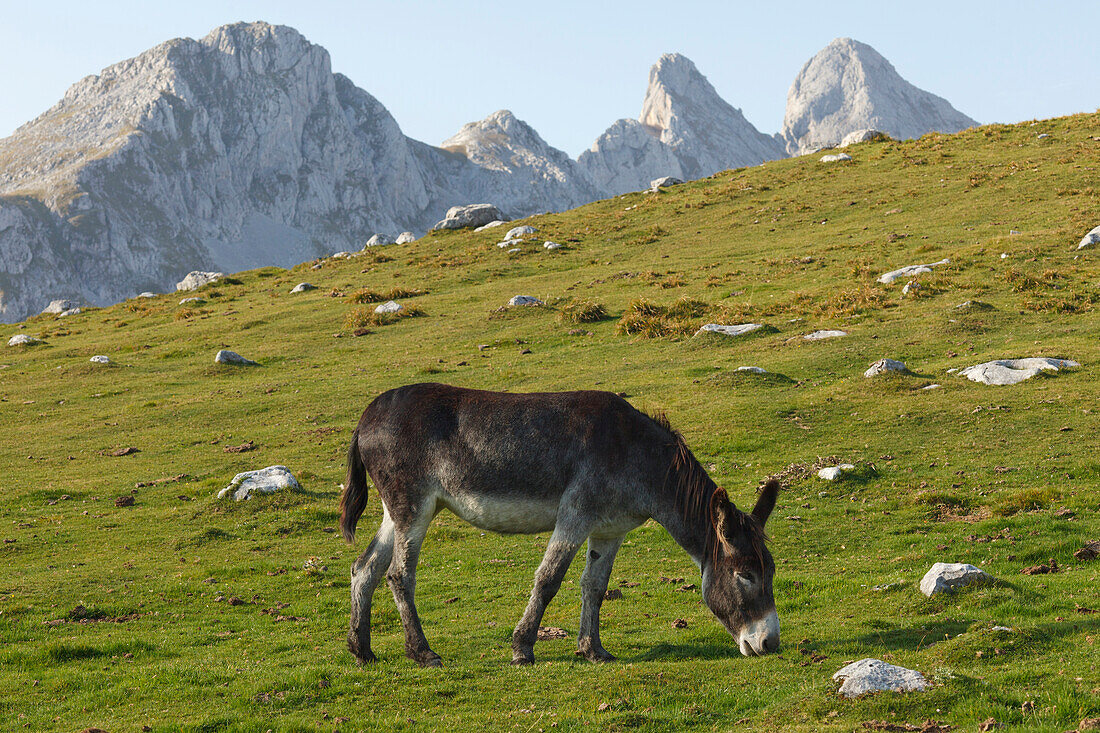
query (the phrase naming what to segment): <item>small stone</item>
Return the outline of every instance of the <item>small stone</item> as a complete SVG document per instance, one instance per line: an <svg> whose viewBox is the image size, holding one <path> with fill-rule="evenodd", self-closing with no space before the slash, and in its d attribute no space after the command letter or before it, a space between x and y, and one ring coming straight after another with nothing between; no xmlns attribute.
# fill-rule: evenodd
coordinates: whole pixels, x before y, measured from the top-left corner
<svg viewBox="0 0 1100 733"><path fill-rule="evenodd" d="M180 300L178 305L196 304L200 304L205 302L204 298L196 297L189 297Z"/></svg>
<svg viewBox="0 0 1100 733"><path fill-rule="evenodd" d="M511 298L508 303L509 306L541 306L545 305L544 302L537 298L532 296L520 295L516 295Z"/></svg>
<svg viewBox="0 0 1100 733"><path fill-rule="evenodd" d="M510 239L498 243L497 246L501 248L509 247L515 245L521 244L526 240L520 239Z"/></svg>
<svg viewBox="0 0 1100 733"><path fill-rule="evenodd" d="M908 281L904 287L902 291L904 295L907 295L921 289L920 283L915 281Z"/></svg>
<svg viewBox="0 0 1100 733"><path fill-rule="evenodd" d="M756 366L737 366L737 371L741 372L745 372L759 374L767 374L766 370L760 367Z"/></svg>
<svg viewBox="0 0 1100 733"><path fill-rule="evenodd" d="M403 306L395 301L391 300L377 306L374 311L377 314L392 314L403 310Z"/></svg>
<svg viewBox="0 0 1100 733"><path fill-rule="evenodd" d="M293 294L305 292L316 289L317 287L308 282L301 282L294 287L289 293Z"/></svg>
<svg viewBox="0 0 1100 733"><path fill-rule="evenodd" d="M395 242L389 235L377 233L369 238L365 246L368 247L380 246L394 244Z"/></svg>
<svg viewBox="0 0 1100 733"><path fill-rule="evenodd" d="M410 243L416 241L416 235L409 231L406 231L399 234L395 240L394 244L405 244Z"/></svg>
<svg viewBox="0 0 1100 733"><path fill-rule="evenodd" d="M924 677L917 671L886 663L878 659L865 658L844 667L833 674L832 680L843 681L838 693L845 697L854 698L866 694L882 691L908 692L925 690L929 685Z"/></svg>
<svg viewBox="0 0 1100 733"><path fill-rule="evenodd" d="M253 361L244 357L237 353L232 351L223 349L218 351L215 357L215 363L239 366L259 366L258 362Z"/></svg>
<svg viewBox="0 0 1100 733"><path fill-rule="evenodd" d="M1099 242L1100 242L1100 226L1098 226L1089 231L1079 243L1077 249L1083 249Z"/></svg>
<svg viewBox="0 0 1100 733"><path fill-rule="evenodd" d="M1045 357L999 360L987 362L962 369L959 374L973 381L988 385L1001 386L1017 384L1047 371L1057 372L1063 369L1081 366L1078 362L1066 359L1056 359Z"/></svg>
<svg viewBox="0 0 1100 733"><path fill-rule="evenodd" d="M840 337L847 336L847 332L840 330L819 330L803 336L804 340L821 340Z"/></svg>
<svg viewBox="0 0 1100 733"><path fill-rule="evenodd" d="M519 239L526 235L536 234L538 230L534 227L529 225L522 225L520 226L514 227L507 232L504 237L505 240Z"/></svg>
<svg viewBox="0 0 1100 733"><path fill-rule="evenodd" d="M506 252L509 254L516 254L521 252L522 250L519 248L512 248L514 249L510 249Z"/></svg>
<svg viewBox="0 0 1100 733"><path fill-rule="evenodd" d="M192 271L179 282L176 285L176 291L194 290L205 285L216 281L224 277L224 273L218 272Z"/></svg>
<svg viewBox="0 0 1100 733"><path fill-rule="evenodd" d="M885 273L878 278L878 282L884 284L889 284L898 279L931 272L933 267L951 263L949 259L946 258L940 261L932 263L917 265L912 265L900 268L896 270Z"/></svg>
<svg viewBox="0 0 1100 733"><path fill-rule="evenodd" d="M820 162L824 163L852 161L852 156L846 153L840 153L838 154L831 154L825 155L820 158Z"/></svg>
<svg viewBox="0 0 1100 733"><path fill-rule="evenodd" d="M1037 135L1037 139L1045 139L1049 137L1049 133L1041 133Z"/></svg>
<svg viewBox="0 0 1100 733"><path fill-rule="evenodd" d="M846 147L850 145L864 142L889 140L890 136L879 130L866 128L853 131L846 134L841 141L838 147Z"/></svg>
<svg viewBox="0 0 1100 733"><path fill-rule="evenodd" d="M990 305L980 301L968 300L954 307L957 309L962 310L980 310L984 311L993 309L994 308Z"/></svg>
<svg viewBox="0 0 1100 733"><path fill-rule="evenodd" d="M76 303L70 300L64 299L52 300L49 305L41 311L44 314L60 314L66 311L77 307Z"/></svg>
<svg viewBox="0 0 1100 733"><path fill-rule="evenodd" d="M909 370L903 362L888 358L883 358L872 364L864 373L864 378L870 378L879 375L892 372L904 374L909 373Z"/></svg>
<svg viewBox="0 0 1100 733"><path fill-rule="evenodd" d="M301 486L289 470L284 466L272 466L262 469L239 473L232 480L230 484L218 493L217 498L221 499L229 495L236 501L247 500L255 493L271 494L278 490L292 489L300 490Z"/></svg>
<svg viewBox="0 0 1100 733"><path fill-rule="evenodd" d="M92 363L103 364L109 364L110 360L108 356L104 355L94 355L88 360Z"/></svg>
<svg viewBox="0 0 1100 733"><path fill-rule="evenodd" d="M486 224L479 226L474 229L475 232L478 232L497 227L502 226L508 222L501 220L495 220Z"/></svg>
<svg viewBox="0 0 1100 733"><path fill-rule="evenodd" d="M9 339L8 346L26 346L36 344L43 343L41 339L34 338L24 334L16 334Z"/></svg>
<svg viewBox="0 0 1100 733"><path fill-rule="evenodd" d="M1011 237L1012 236L1023 234L1022 233L1022 232L1018 230L1012 229L1011 228L1009 233Z"/></svg>
<svg viewBox="0 0 1100 733"><path fill-rule="evenodd" d="M549 250L554 250L559 249L563 246L559 243L556 243L552 241L546 241L543 245L544 249Z"/></svg>
<svg viewBox="0 0 1100 733"><path fill-rule="evenodd" d="M930 384L925 386L920 389L923 391L928 391L942 388L941 384L937 384L933 383L935 384Z"/></svg>
<svg viewBox="0 0 1100 733"><path fill-rule="evenodd" d="M745 335L763 328L763 324L753 323L748 323L733 325L728 325L709 323L701 326L695 335L698 336L707 333L713 333L732 337Z"/></svg>
<svg viewBox="0 0 1100 733"><path fill-rule="evenodd" d="M156 294L148 291L145 291L134 297L139 298L153 298L157 297Z"/></svg>
<svg viewBox="0 0 1100 733"><path fill-rule="evenodd" d="M846 472L854 471L856 467L854 464L844 463L836 466L824 467L818 471L817 476L823 480L834 481L840 478Z"/></svg>
<svg viewBox="0 0 1100 733"><path fill-rule="evenodd" d="M976 583L991 583L994 579L982 570L973 565L962 563L943 563L937 562L929 569L920 582L920 590L927 596L948 592Z"/></svg>
<svg viewBox="0 0 1100 733"><path fill-rule="evenodd" d="M655 179L650 182L650 190L655 191L661 188L684 184L684 181L678 178L671 176L665 176L660 178Z"/></svg>
<svg viewBox="0 0 1100 733"><path fill-rule="evenodd" d="M82 312L82 308L76 307L64 311L58 314L58 318L78 315Z"/></svg>
<svg viewBox="0 0 1100 733"><path fill-rule="evenodd" d="M331 259L349 259L352 255L346 251L340 251L331 255Z"/></svg>

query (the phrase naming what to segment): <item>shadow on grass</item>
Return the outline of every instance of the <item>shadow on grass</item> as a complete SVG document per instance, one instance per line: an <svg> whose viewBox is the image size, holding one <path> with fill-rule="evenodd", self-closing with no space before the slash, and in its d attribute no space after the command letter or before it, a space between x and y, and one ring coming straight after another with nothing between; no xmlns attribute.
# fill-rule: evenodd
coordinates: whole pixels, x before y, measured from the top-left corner
<svg viewBox="0 0 1100 733"><path fill-rule="evenodd" d="M688 661L706 659L719 659L738 658L742 655L734 644L698 644L694 645L661 643L655 646L648 651L631 657L623 657L624 661L636 662L647 661Z"/></svg>

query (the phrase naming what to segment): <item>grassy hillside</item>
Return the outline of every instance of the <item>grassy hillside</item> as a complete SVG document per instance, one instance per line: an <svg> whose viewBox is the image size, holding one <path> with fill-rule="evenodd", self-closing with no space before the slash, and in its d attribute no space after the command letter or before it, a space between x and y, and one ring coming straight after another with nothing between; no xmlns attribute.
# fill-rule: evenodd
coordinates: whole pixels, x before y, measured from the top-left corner
<svg viewBox="0 0 1100 733"><path fill-rule="evenodd" d="M1064 731L1100 711L1100 562L1074 560L1073 551L1100 536L1099 252L1074 250L1083 234L1099 223L1100 115L1082 116L851 147L852 162L822 165L814 155L721 174L654 194L634 194L527 221L540 231L514 255L495 246L503 230L438 234L348 259L252 271L202 289L204 303L181 306L175 294L1 328L2 339L25 332L44 344L0 350L0 724L3 730L235 730L682 729L852 730L871 719L917 724L929 718L969 731L988 718L1026 729ZM646 524L628 537L611 578L624 597L603 604L603 643L621 662L595 666L574 657L581 563L575 564L543 623L567 630L569 640L539 642L532 668L510 667L510 639L547 537L486 535L445 513L435 521L423 551L417 599L427 635L446 666L422 671L404 658L400 625L387 588L379 588L374 614L375 667L358 668L344 648L349 601L348 567L372 536L382 509L373 493L354 548L334 531L344 451L361 409L382 390L420 380L513 391L596 388L625 393L637 407L664 410L720 484L744 507L761 478L780 472L790 482L769 525L783 638L781 655L747 660L701 602L695 566L658 525ZM919 670L935 685L926 693L841 700L829 676L846 663L868 655ZM975 384L948 371L993 359L1029 356L1075 358L1082 367L1004 388ZM304 490L235 504L214 499L236 472L276 464L289 466ZM972 562L1004 582L927 600L916 584L935 561ZM886 270L945 259L912 295L875 281ZM373 301L398 287L421 314L388 322L372 318ZM690 337L701 324L752 322L770 327L742 338ZM862 371L882 356L904 360L915 374L865 379ZM858 469L835 484L819 480L812 469L841 460ZM262 366L238 369L212 363L218 348L237 350ZM503 308L515 294L538 296L547 308ZM1020 569L1054 558L1060 573L1024 576ZM815 343L801 336L828 327L850 335ZM301 280L319 289L290 295Z"/></svg>

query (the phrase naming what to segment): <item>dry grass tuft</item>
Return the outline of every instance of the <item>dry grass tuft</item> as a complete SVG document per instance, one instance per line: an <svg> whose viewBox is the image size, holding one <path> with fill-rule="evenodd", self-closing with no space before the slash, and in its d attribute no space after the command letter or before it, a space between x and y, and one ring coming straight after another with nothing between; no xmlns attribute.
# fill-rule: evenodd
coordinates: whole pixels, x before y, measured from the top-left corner
<svg viewBox="0 0 1100 733"><path fill-rule="evenodd" d="M604 320L608 315L606 309L600 302L592 300L576 300L561 307L558 316L560 322L574 324L589 323Z"/></svg>

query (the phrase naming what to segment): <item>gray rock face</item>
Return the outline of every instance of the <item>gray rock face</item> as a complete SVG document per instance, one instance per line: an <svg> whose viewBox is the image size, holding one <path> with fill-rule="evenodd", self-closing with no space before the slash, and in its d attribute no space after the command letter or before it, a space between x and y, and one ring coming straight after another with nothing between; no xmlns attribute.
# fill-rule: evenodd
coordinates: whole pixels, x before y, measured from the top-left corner
<svg viewBox="0 0 1100 733"><path fill-rule="evenodd" d="M1089 247L1096 243L1100 242L1100 226L1097 227L1089 231L1083 238L1078 245L1077 249L1081 249Z"/></svg>
<svg viewBox="0 0 1100 733"><path fill-rule="evenodd" d="M935 563L923 577L920 583L920 590L927 596L948 592L975 583L985 583L992 582L993 578L979 568L970 564L960 563Z"/></svg>
<svg viewBox="0 0 1100 733"><path fill-rule="evenodd" d="M864 373L864 377L868 378L892 372L904 374L910 372L904 362L888 358L883 358L872 364Z"/></svg>
<svg viewBox="0 0 1100 733"><path fill-rule="evenodd" d="M215 357L214 363L238 366L258 366L258 363L246 358L235 352L223 349L218 351Z"/></svg>
<svg viewBox="0 0 1100 733"><path fill-rule="evenodd" d="M979 123L954 109L945 99L915 87L900 76L891 64L870 46L848 38L841 38L833 41L804 65L792 84L788 93L782 136L789 154L800 155L816 149L841 143L849 133L867 129L879 130L897 139L915 138L932 131L951 133L974 126Z"/></svg>
<svg viewBox="0 0 1100 733"><path fill-rule="evenodd" d="M928 686L926 679L917 671L886 663L878 659L865 658L844 667L832 675L833 681L843 681L838 694L850 698L881 691L908 692L925 690Z"/></svg>
<svg viewBox="0 0 1100 733"><path fill-rule="evenodd" d="M224 277L224 273L216 272L192 271L185 276L182 280L175 284L176 291L185 291L194 290L205 285L216 281Z"/></svg>
<svg viewBox="0 0 1100 733"><path fill-rule="evenodd" d="M638 120L619 120L600 136L589 150L583 153L577 161L597 186L612 195L645 189L651 179L667 176L688 180L704 177L725 169L756 164L784 157L782 145L774 138L760 132L736 109L723 100L690 60L679 54L664 54L650 70L648 88Z"/></svg>
<svg viewBox="0 0 1100 733"><path fill-rule="evenodd" d="M228 486L219 491L217 498L221 499L230 496L236 501L246 500L251 498L253 494L270 494L280 490L300 490L301 486L289 470L284 466L272 466L262 469L239 473L233 478Z"/></svg>
<svg viewBox="0 0 1100 733"><path fill-rule="evenodd" d="M451 207L446 213L445 218L437 223L432 230L446 230L477 227L501 219L503 215L497 207L490 204L483 203Z"/></svg>
<svg viewBox="0 0 1100 733"><path fill-rule="evenodd" d="M502 119L483 127L483 139L462 153L457 142L446 150L409 139L379 101L331 69L329 54L290 28L262 23L239 23L218 28L201 40L174 39L80 81L52 108L0 143L0 321L14 321L36 312L47 299L63 296L101 306L123 300L142 290L164 291L191 270L232 272L263 265L291 266L337 250L358 250L375 231L425 231L450 205L488 199L515 216L571 207L601 196L565 154L548 146L523 124Z"/></svg>
<svg viewBox="0 0 1100 733"><path fill-rule="evenodd" d="M931 272L933 267L949 264L950 260L946 258L940 261L926 264L906 266L893 271L888 272L882 275L878 278L878 282L884 284L889 284L900 278L907 278L912 276Z"/></svg>
<svg viewBox="0 0 1100 733"><path fill-rule="evenodd" d="M1038 375L1044 371L1056 371L1081 366L1077 361L1040 357L1008 360L997 360L968 367L959 372L960 376L965 376L972 381L989 385L1002 386L1016 384Z"/></svg>

